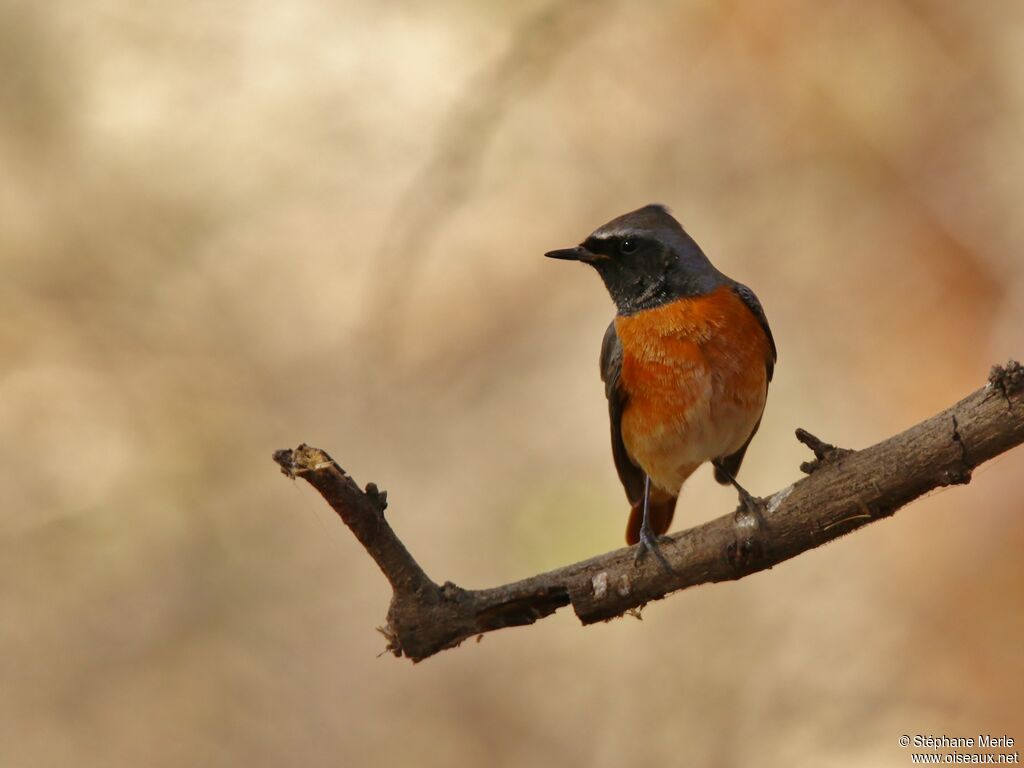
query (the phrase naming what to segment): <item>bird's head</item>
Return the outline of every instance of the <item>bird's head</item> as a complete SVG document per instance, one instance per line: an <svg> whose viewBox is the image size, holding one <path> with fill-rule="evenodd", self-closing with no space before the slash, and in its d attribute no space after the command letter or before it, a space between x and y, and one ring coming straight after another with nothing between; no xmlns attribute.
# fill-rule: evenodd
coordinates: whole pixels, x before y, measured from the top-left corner
<svg viewBox="0 0 1024 768"><path fill-rule="evenodd" d="M626 315L661 305L682 297L707 294L726 280L713 266L699 247L663 205L651 204L614 219L595 230L579 246L547 252L546 257L584 262L594 267L602 278L621 315Z"/></svg>

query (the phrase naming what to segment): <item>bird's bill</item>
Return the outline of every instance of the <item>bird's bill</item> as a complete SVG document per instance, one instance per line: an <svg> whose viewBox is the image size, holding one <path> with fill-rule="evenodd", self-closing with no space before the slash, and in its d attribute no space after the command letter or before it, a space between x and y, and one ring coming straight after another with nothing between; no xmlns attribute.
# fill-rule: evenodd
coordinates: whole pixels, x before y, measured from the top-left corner
<svg viewBox="0 0 1024 768"><path fill-rule="evenodd" d="M555 250L545 253L545 257L564 260L575 260L585 262L591 262L596 256L582 246L574 246L576 247Z"/></svg>

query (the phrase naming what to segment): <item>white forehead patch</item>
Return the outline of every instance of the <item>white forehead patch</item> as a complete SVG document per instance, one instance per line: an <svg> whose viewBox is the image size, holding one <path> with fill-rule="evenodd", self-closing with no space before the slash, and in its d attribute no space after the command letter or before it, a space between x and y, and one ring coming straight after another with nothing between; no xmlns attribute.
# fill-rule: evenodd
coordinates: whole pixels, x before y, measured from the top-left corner
<svg viewBox="0 0 1024 768"><path fill-rule="evenodd" d="M629 228L617 226L616 227L604 228L598 229L590 236L597 239L612 239L623 238L631 236L639 236L642 234L634 228Z"/></svg>

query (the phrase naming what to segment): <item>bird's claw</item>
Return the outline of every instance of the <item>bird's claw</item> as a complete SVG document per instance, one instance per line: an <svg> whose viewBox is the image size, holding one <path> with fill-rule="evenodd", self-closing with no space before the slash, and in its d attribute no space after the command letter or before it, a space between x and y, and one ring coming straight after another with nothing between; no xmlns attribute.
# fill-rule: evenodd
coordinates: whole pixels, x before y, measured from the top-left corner
<svg viewBox="0 0 1024 768"><path fill-rule="evenodd" d="M649 551L659 563L663 570L668 573L674 573L674 571L668 562L660 547L661 543L670 543L674 540L667 536L658 536L653 533L649 526L642 526L640 532L640 540L637 545L637 550L635 554L634 561L636 565L640 564Z"/></svg>
<svg viewBox="0 0 1024 768"><path fill-rule="evenodd" d="M766 507L765 501L759 498L754 497L742 487L737 487L740 503L735 512L735 517L738 523L744 515L752 518L758 527L764 527L765 521L763 512Z"/></svg>

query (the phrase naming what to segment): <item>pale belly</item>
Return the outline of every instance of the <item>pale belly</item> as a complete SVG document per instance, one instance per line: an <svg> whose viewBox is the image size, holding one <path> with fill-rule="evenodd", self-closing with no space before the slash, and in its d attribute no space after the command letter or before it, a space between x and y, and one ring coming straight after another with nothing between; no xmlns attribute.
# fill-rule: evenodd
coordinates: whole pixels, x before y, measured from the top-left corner
<svg viewBox="0 0 1024 768"><path fill-rule="evenodd" d="M761 376L760 386L747 387L748 381L737 382L733 376L713 376L702 366L694 366L670 376L664 387L650 387L642 394L634 394L622 417L622 429L625 446L632 460L648 474L655 485L676 496L684 481L704 462L730 455L740 449L753 431L764 409L767 390L765 376Z"/></svg>

